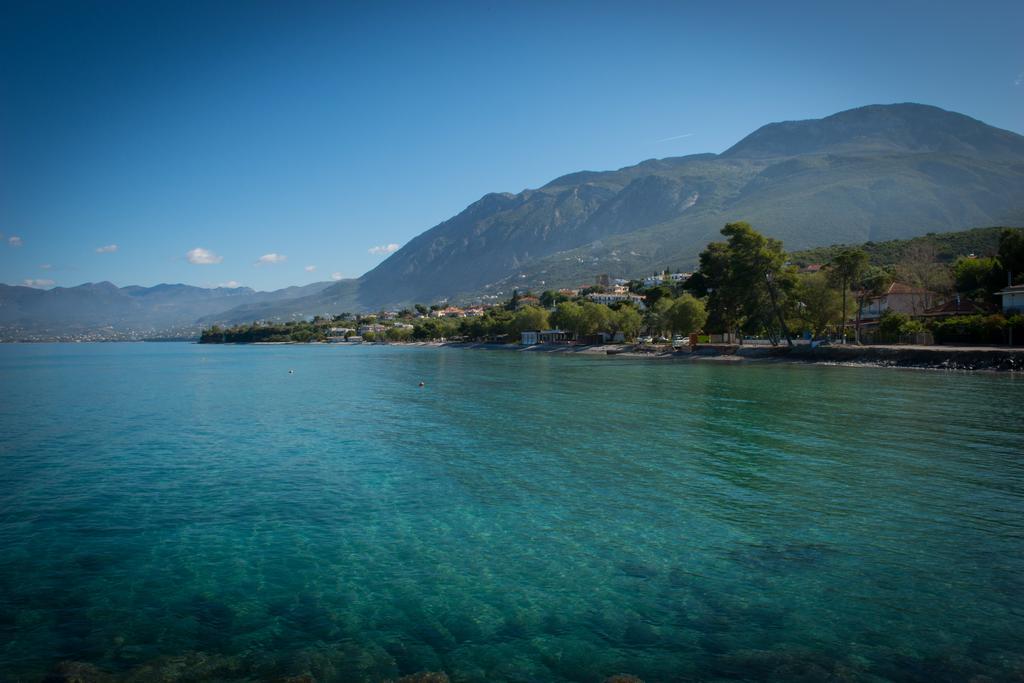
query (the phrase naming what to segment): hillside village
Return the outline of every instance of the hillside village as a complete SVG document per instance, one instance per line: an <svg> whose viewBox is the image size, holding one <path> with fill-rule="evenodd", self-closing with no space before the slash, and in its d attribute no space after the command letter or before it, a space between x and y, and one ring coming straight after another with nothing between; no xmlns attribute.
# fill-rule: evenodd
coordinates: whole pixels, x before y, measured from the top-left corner
<svg viewBox="0 0 1024 683"><path fill-rule="evenodd" d="M262 343L317 342L333 343L474 342L501 344L684 344L715 343L788 345L828 343L884 344L1024 344L1024 229L1002 230L997 247L988 254L966 253L944 258L926 246L905 251L898 262L877 266L862 247L839 247L826 262L811 262L799 255L786 255L779 241L764 237L746 223L733 223L722 229L727 241L711 243L701 255L701 268L694 272L666 270L637 280L600 275L593 283L537 293L515 291L509 300L458 306L443 302L375 313L316 316L311 321L259 322L226 328L214 326L203 331L202 343Z"/></svg>

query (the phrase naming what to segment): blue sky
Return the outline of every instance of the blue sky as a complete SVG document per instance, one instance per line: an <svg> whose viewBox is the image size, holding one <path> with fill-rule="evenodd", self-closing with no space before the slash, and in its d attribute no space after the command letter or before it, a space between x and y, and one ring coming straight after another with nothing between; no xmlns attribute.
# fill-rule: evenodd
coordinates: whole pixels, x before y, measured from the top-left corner
<svg viewBox="0 0 1024 683"><path fill-rule="evenodd" d="M766 122L819 117L863 104L916 101L956 110L1000 127L1024 133L1024 2L675 3L523 2L422 3L258 2L5 2L0 19L0 282L64 286L107 279L119 285L179 282L208 286L231 282L266 289L364 273L390 251L491 191L521 191L571 171L619 168L648 158L721 151Z"/></svg>

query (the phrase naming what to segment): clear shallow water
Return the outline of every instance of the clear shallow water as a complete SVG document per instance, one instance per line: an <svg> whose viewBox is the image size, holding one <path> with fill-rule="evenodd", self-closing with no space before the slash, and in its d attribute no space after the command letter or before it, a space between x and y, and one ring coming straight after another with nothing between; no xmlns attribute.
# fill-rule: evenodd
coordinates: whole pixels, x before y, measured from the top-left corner
<svg viewBox="0 0 1024 683"><path fill-rule="evenodd" d="M422 670L444 670L456 681L594 681L624 671L651 681L736 679L950 681L980 676L1018 681L1024 671L1024 492L1024 379L1006 376L811 366L684 364L477 351L373 347L214 347L180 344L0 346L0 680L38 680L60 660L82 661L131 680L262 680L310 672L317 680L374 681Z"/></svg>

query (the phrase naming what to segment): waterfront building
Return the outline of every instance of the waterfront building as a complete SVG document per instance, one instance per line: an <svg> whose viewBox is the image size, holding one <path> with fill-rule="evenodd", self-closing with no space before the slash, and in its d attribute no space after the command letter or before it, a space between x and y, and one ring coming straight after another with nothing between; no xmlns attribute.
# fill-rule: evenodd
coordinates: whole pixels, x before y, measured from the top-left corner
<svg viewBox="0 0 1024 683"><path fill-rule="evenodd" d="M1014 285L1005 288L997 293L1002 299L1002 309L1004 314L1017 314L1024 313L1024 285Z"/></svg>
<svg viewBox="0 0 1024 683"><path fill-rule="evenodd" d="M861 314L863 319L869 319L879 318L886 310L911 315L917 315L934 306L938 298L938 293L894 281L885 292L867 300Z"/></svg>

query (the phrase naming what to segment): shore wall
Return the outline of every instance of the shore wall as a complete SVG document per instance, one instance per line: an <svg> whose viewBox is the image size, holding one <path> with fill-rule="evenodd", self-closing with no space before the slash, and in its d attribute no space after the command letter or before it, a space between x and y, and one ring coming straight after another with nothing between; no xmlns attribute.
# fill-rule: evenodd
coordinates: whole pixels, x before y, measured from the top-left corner
<svg viewBox="0 0 1024 683"><path fill-rule="evenodd" d="M927 347L873 346L826 346L812 349L808 347L797 347L785 350L783 357L797 361L852 364L867 364L876 366L971 370L1024 371L1024 348L976 348L931 346Z"/></svg>
<svg viewBox="0 0 1024 683"><path fill-rule="evenodd" d="M624 358L656 359L686 361L765 361L819 363L931 369L1004 371L1024 372L1024 347L954 347L932 346L824 346L813 348L803 345L793 347L749 346L718 344L701 344L693 351L660 349L635 345L593 346L559 345L540 345L525 347L514 345L460 343L442 345L457 348L489 349L533 353L578 354Z"/></svg>

